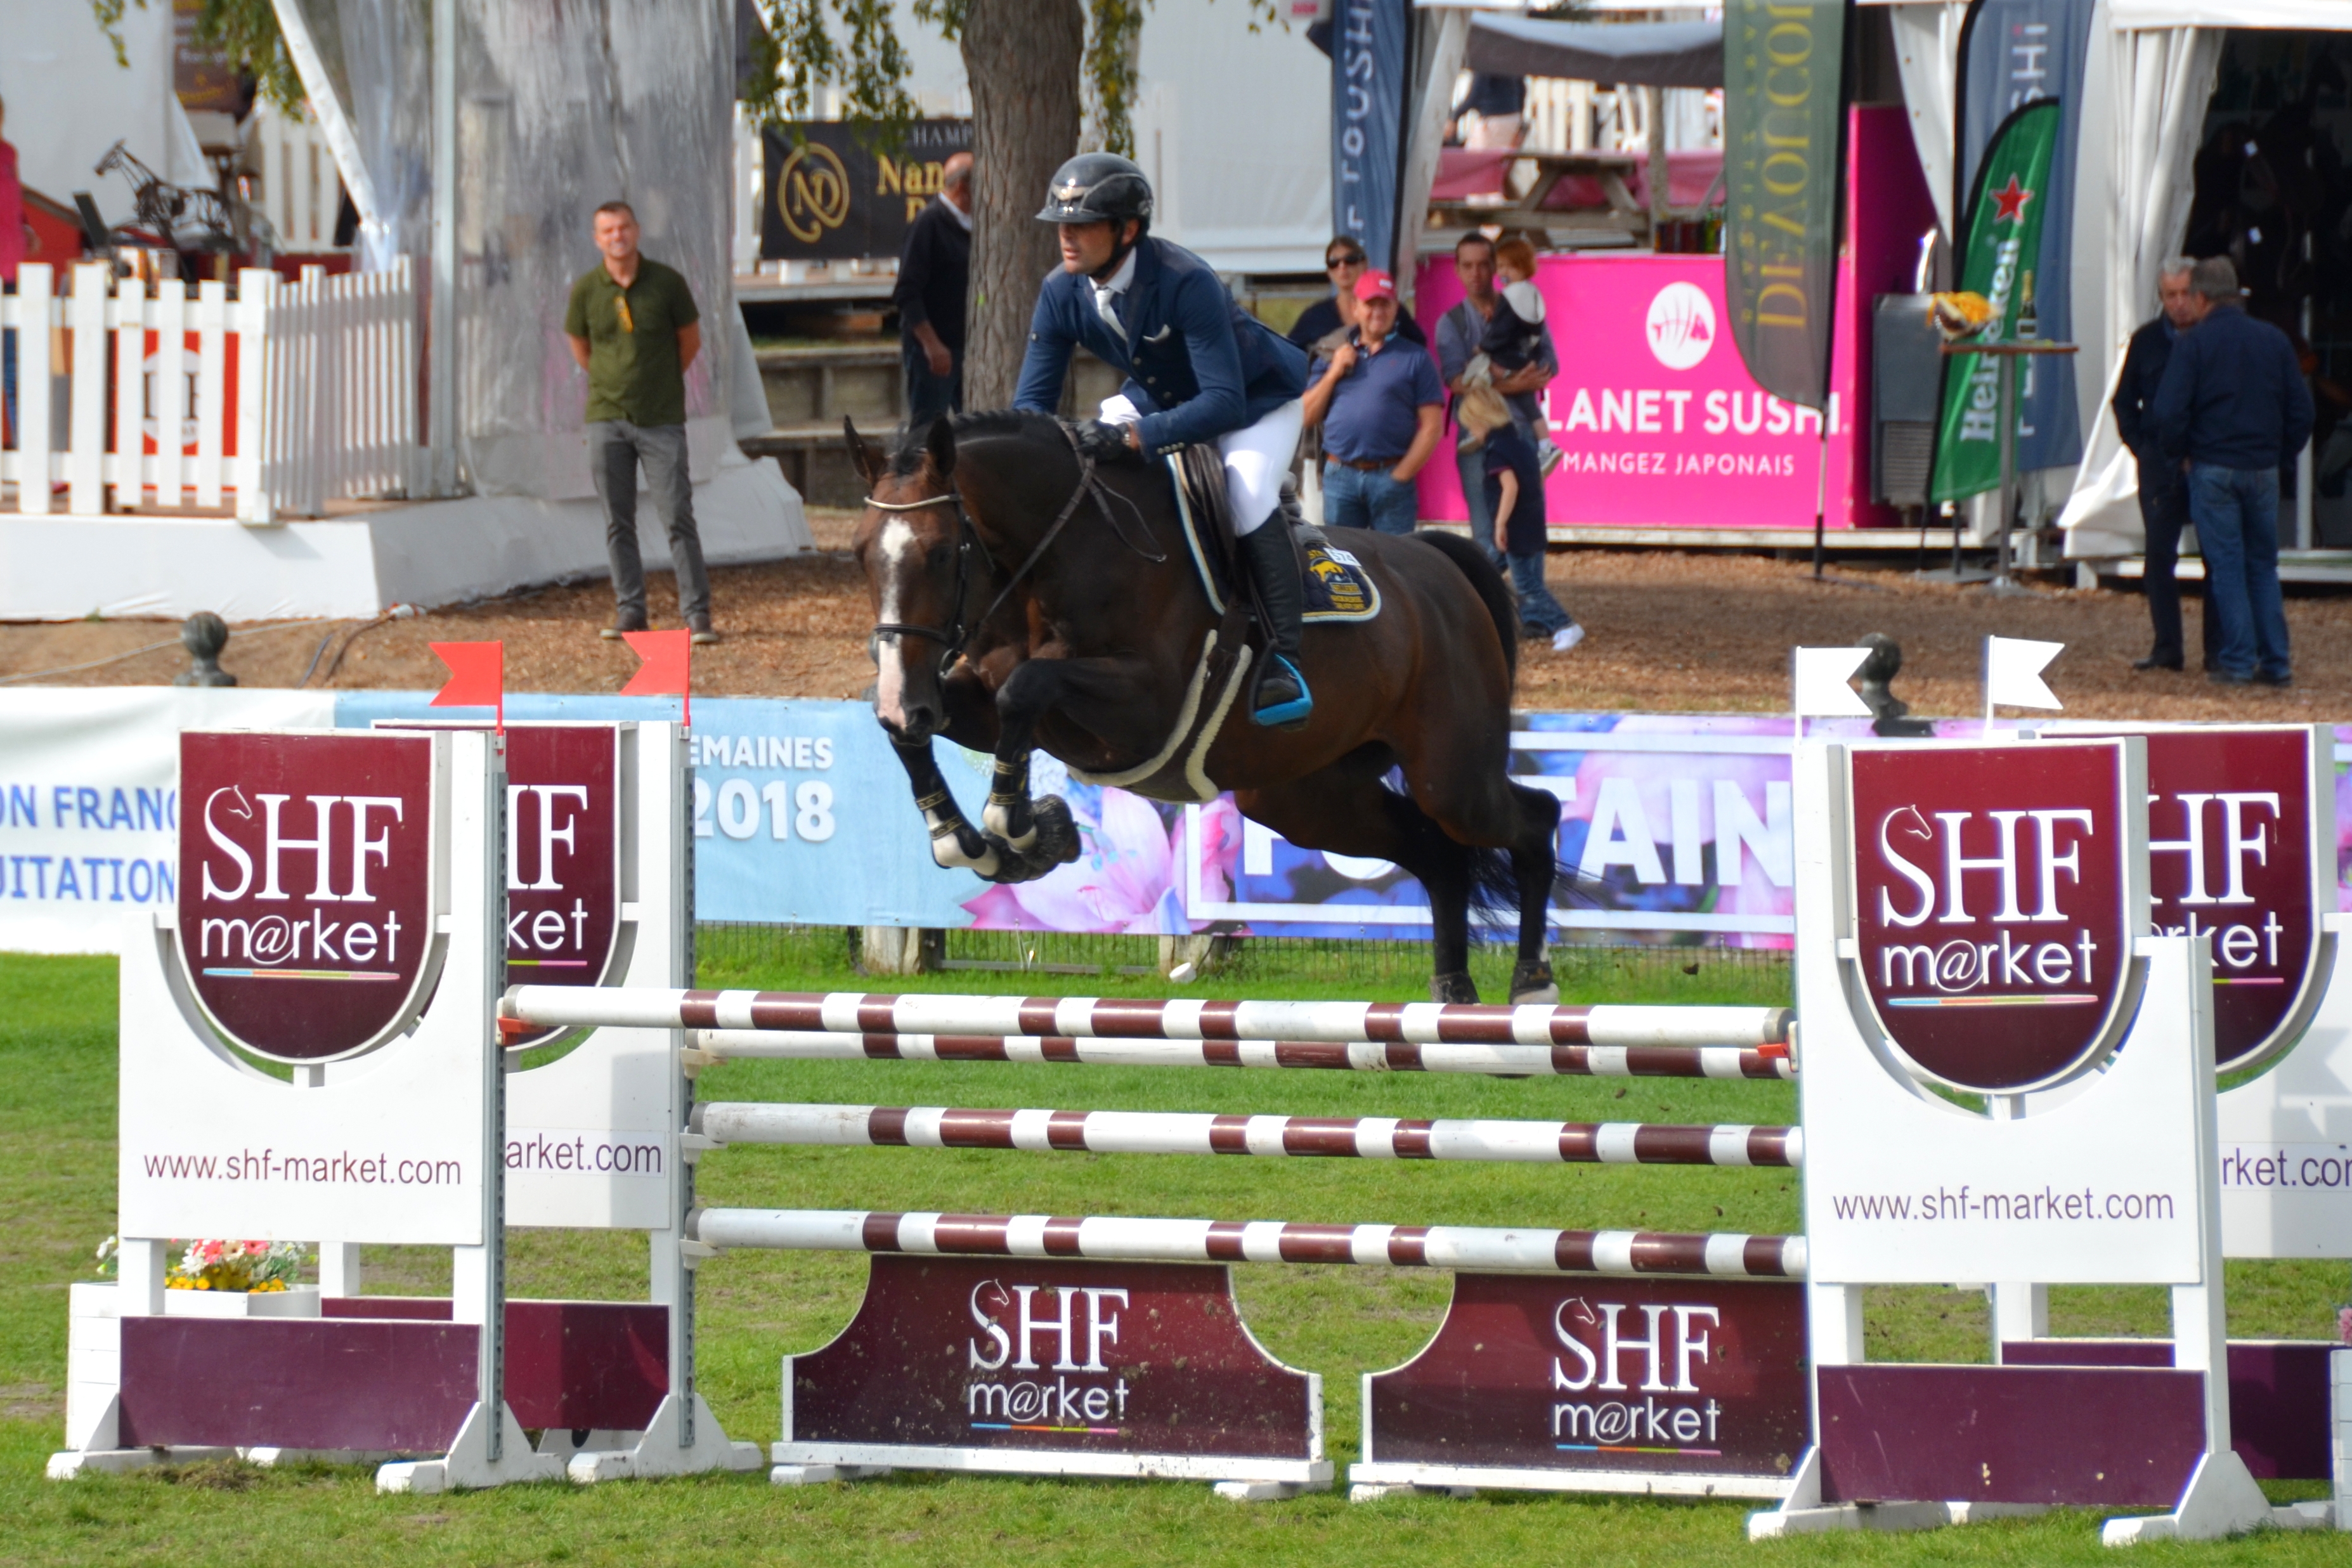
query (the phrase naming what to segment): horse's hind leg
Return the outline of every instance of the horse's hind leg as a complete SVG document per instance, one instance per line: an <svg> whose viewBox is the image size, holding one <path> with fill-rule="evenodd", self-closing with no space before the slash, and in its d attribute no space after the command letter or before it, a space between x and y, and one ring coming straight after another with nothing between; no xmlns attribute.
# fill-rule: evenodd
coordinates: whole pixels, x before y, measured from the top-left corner
<svg viewBox="0 0 2352 1568"><path fill-rule="evenodd" d="M1546 956L1550 900L1558 873L1556 847L1559 811L1559 800L1548 792L1525 786L1510 786L1514 801L1525 819L1523 834L1511 845L1510 857L1517 894L1520 925L1517 961L1508 991L1512 1003L1557 1003L1559 994Z"/></svg>
<svg viewBox="0 0 2352 1568"><path fill-rule="evenodd" d="M1243 813L1275 830L1297 847L1391 861L1423 883L1432 909L1433 964L1432 998L1440 1002L1475 1002L1479 998L1466 966L1474 852L1452 839L1408 798L1382 787L1379 780L1388 765L1384 755L1372 773L1346 761L1305 778L1235 795Z"/></svg>

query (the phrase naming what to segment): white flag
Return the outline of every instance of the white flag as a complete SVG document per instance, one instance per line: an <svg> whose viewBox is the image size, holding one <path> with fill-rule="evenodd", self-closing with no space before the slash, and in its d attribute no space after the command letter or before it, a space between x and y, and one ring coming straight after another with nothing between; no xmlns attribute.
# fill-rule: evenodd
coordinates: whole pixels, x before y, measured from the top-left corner
<svg viewBox="0 0 2352 1568"><path fill-rule="evenodd" d="M1986 641L1985 686L1988 713L1995 705L2056 710L2063 706L2042 678L2042 672L2064 649L2064 643L1988 636Z"/></svg>
<svg viewBox="0 0 2352 1568"><path fill-rule="evenodd" d="M1873 712L1848 683L1873 652L1862 647L1794 648L1793 711L1797 716L1870 716Z"/></svg>

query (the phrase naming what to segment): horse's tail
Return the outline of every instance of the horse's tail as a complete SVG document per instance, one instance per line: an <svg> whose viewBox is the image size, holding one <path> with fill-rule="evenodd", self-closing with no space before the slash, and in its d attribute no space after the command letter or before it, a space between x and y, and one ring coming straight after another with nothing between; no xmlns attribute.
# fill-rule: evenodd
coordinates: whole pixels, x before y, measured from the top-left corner
<svg viewBox="0 0 2352 1568"><path fill-rule="evenodd" d="M1412 536L1442 552L1463 572L1486 605L1501 643L1508 676L1515 685L1518 645L1517 632L1519 618L1516 597L1483 549L1466 538L1441 530L1430 529Z"/></svg>

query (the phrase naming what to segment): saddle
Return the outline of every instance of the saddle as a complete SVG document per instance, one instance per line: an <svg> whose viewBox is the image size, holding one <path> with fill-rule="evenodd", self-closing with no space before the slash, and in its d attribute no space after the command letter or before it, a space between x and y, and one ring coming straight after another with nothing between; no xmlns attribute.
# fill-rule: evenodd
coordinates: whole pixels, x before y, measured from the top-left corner
<svg viewBox="0 0 2352 1568"><path fill-rule="evenodd" d="M1239 563L1223 457L1213 444L1195 443L1167 457L1188 549L1213 607L1223 616L1236 599L1249 612L1251 645L1263 650L1265 616ZM1380 613L1379 590L1353 553L1333 542L1323 528L1301 524L1287 530L1306 584L1304 619L1310 623L1369 621Z"/></svg>

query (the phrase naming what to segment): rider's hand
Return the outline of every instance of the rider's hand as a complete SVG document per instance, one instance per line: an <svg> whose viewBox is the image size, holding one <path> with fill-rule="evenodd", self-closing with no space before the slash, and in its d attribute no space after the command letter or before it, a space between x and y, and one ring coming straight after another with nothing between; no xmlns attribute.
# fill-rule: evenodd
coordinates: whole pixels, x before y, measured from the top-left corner
<svg viewBox="0 0 2352 1568"><path fill-rule="evenodd" d="M1076 427L1076 444L1080 453L1099 461L1130 458L1138 449L1129 443L1129 426L1098 420L1080 422Z"/></svg>

